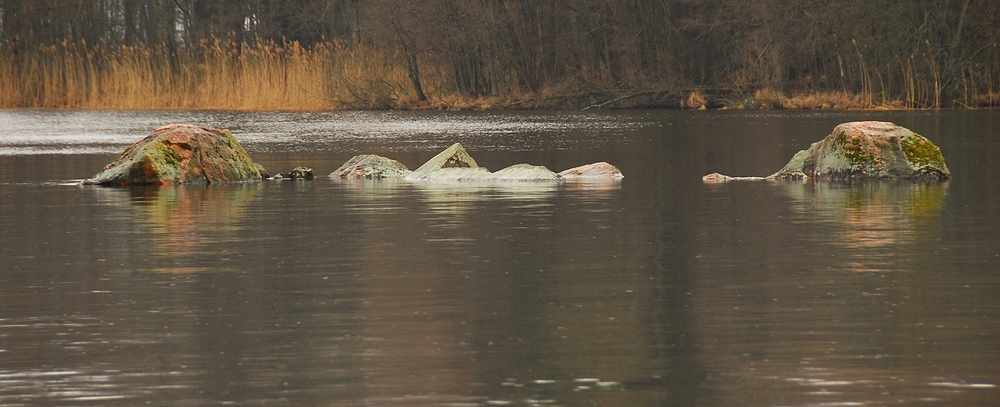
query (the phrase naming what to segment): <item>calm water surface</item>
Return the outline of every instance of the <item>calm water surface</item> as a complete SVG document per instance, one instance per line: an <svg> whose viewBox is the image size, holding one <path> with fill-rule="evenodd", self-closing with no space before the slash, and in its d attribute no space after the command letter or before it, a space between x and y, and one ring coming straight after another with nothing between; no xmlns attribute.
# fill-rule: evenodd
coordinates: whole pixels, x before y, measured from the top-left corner
<svg viewBox="0 0 1000 407"><path fill-rule="evenodd" d="M891 405L992 406L1000 403L1000 161L1000 112L744 112L304 113L0 111L0 405L519 406L879 406ZM703 186L699 177L713 171L734 175L767 175L840 123L862 119L891 120L927 136L942 148L955 179L935 184L876 182L854 184L742 183ZM125 189L74 186L74 182L93 175L129 144L172 121L230 128L256 161L275 172L306 164L320 175L315 181ZM414 168L453 142L461 142L481 164L495 170L522 161L559 170L600 160L618 164L627 178L612 184L416 184L401 182L341 182L324 176L355 154L377 152Z"/></svg>

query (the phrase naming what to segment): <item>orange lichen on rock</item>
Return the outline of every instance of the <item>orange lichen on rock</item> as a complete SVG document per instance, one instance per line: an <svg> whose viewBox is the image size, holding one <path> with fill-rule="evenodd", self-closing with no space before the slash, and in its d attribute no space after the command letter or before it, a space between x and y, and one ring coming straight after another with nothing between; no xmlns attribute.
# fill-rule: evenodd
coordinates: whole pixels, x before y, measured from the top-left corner
<svg viewBox="0 0 1000 407"><path fill-rule="evenodd" d="M229 131L184 124L172 124L154 130L150 135L129 147L101 172L83 184L118 186L143 185L165 185L195 183L237 182L260 181L263 177L246 152Z"/></svg>

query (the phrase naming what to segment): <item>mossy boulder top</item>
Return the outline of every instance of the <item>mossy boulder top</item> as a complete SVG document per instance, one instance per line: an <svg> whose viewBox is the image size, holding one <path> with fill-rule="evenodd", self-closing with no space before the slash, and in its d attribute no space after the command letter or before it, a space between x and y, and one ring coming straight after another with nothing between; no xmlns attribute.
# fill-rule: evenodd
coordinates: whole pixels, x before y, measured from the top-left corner
<svg viewBox="0 0 1000 407"><path fill-rule="evenodd" d="M148 185L166 185L196 183L251 182L262 180L262 175L244 149L228 130L216 129L184 124L172 124L154 130L150 135L129 147L101 172L83 184L115 186Z"/></svg>
<svg viewBox="0 0 1000 407"><path fill-rule="evenodd" d="M951 175L940 149L928 139L908 129L889 122L862 121L845 123L836 126L829 136L796 154L785 167L768 177L774 179L790 179L811 178L827 180L871 179L895 179L940 180L948 179Z"/></svg>

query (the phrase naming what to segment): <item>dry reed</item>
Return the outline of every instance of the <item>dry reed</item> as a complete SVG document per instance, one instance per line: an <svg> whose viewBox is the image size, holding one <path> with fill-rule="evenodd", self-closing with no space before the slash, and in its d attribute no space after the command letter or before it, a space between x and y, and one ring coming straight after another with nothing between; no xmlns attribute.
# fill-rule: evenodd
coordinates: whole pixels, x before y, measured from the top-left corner
<svg viewBox="0 0 1000 407"><path fill-rule="evenodd" d="M260 44L256 46L216 40L174 50L136 46L107 47L65 43L42 48L31 58L0 58L0 107L11 108L31 107L54 108L291 110L324 110L339 107L364 108L393 108L398 100L406 97L406 74L387 52L359 45L349 47L342 43L327 43L306 50L296 42Z"/></svg>
<svg viewBox="0 0 1000 407"><path fill-rule="evenodd" d="M444 61L434 60L434 54L421 56L422 86L429 100L419 101L415 96L401 54L363 43L325 42L306 49L295 42L263 42L252 46L231 41L215 40L177 47L119 46L65 42L40 48L29 55L0 55L0 108L163 109L296 110L363 109L448 109L561 108L585 105L595 89L572 78L543 87L536 93L514 88L502 96L465 97L454 89ZM842 91L807 91L788 96L779 90L768 86L755 91L750 105L730 107L777 109L914 109L949 107L1000 107L1000 86L996 86L1000 60L995 67L977 66L964 68L959 92L951 92L948 100L943 100L942 70L931 52L896 58L889 67L869 64L863 52L856 48L856 61L837 59L847 67L854 66L852 75L858 82L858 89ZM704 109L712 96L696 89L678 102L683 108Z"/></svg>

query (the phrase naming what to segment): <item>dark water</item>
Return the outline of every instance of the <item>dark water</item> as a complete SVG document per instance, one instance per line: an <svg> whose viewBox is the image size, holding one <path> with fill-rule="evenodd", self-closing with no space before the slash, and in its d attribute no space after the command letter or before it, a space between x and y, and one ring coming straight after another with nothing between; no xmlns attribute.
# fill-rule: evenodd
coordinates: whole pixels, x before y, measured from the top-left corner
<svg viewBox="0 0 1000 407"><path fill-rule="evenodd" d="M883 406L887 405L994 406L1000 401L1000 174L1000 112L812 112L301 113L0 111L0 405L481 406ZM891 120L929 137L941 147L956 178L942 185L880 182L853 184L745 183L702 185L703 174L766 175L840 123L860 119ZM256 160L275 172L306 164L322 176L311 182L121 189L78 187L73 182L93 175L128 144L171 121L231 128ZM491 170L524 161L558 170L603 159L619 166L627 177L618 185L511 184L473 185L330 181L324 176L356 153L376 153L396 158L413 168L457 140Z"/></svg>

